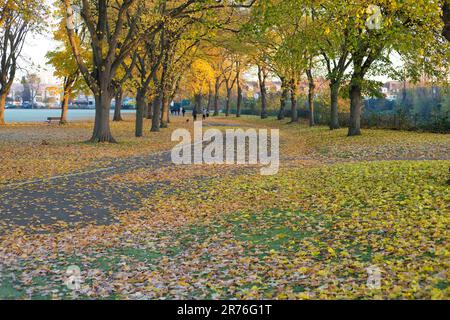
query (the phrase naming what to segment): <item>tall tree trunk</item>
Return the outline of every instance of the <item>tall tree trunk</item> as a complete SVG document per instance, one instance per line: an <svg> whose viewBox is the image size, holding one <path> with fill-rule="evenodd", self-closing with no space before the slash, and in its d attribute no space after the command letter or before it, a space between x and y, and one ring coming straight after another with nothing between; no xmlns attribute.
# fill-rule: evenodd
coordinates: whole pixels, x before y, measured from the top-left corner
<svg viewBox="0 0 450 320"><path fill-rule="evenodd" d="M194 107L197 113L197 115L201 116L202 114L202 95L200 94L195 94L194 98L195 102L195 106Z"/></svg>
<svg viewBox="0 0 450 320"><path fill-rule="evenodd" d="M153 111L152 120L151 132L159 132L160 130L160 124L161 104L161 99L159 95L158 94L154 100L153 99L152 107Z"/></svg>
<svg viewBox="0 0 450 320"><path fill-rule="evenodd" d="M166 128L168 127L169 115L169 103L171 103L167 100L169 100L165 92L162 97L162 109L160 127L162 128Z"/></svg>
<svg viewBox="0 0 450 320"><path fill-rule="evenodd" d="M236 113L236 117L240 117L241 115L242 95L241 80L240 82L241 65L240 61L237 61L236 64L236 76L237 92L237 96Z"/></svg>
<svg viewBox="0 0 450 320"><path fill-rule="evenodd" d="M95 119L94 126L93 134L90 141L95 143L100 142L107 142L116 143L116 142L111 133L110 126L110 112L112 96L107 90L103 90L101 94L95 97L96 107Z"/></svg>
<svg viewBox="0 0 450 320"><path fill-rule="evenodd" d="M219 114L219 98L220 82L220 78L217 78L216 80L214 92L214 112L213 116L218 116Z"/></svg>
<svg viewBox="0 0 450 320"><path fill-rule="evenodd" d="M236 117L240 117L241 115L241 108L243 99L242 88L240 84L240 82L238 82L237 89L237 104Z"/></svg>
<svg viewBox="0 0 450 320"><path fill-rule="evenodd" d="M225 116L228 117L230 114L230 108L231 96L232 90L231 88L227 88L226 106Z"/></svg>
<svg viewBox="0 0 450 320"><path fill-rule="evenodd" d="M0 125L4 125L5 123L4 115L6 103L7 93L5 92L0 94Z"/></svg>
<svg viewBox="0 0 450 320"><path fill-rule="evenodd" d="M280 100L280 107L279 112L277 118L279 120L283 120L285 117L285 110L288 97L289 89L287 84L283 78L282 80L282 92Z"/></svg>
<svg viewBox="0 0 450 320"><path fill-rule="evenodd" d="M149 111L148 110L149 106L148 108L148 101L146 97L145 100L145 101L143 109L143 119L146 119Z"/></svg>
<svg viewBox="0 0 450 320"><path fill-rule="evenodd" d="M0 125L5 125L5 121L4 116L6 105L6 100L12 86L15 73L15 71L11 74L10 75L11 79L7 82L2 85L2 89L0 93ZM0 76L5 77L4 73Z"/></svg>
<svg viewBox="0 0 450 320"><path fill-rule="evenodd" d="M449 42L450 40L450 2L446 1L444 3L442 8L443 12L442 18L444 23L443 35Z"/></svg>
<svg viewBox="0 0 450 320"><path fill-rule="evenodd" d="M299 122L297 107L297 83L293 78L290 83L291 99L291 122L294 123Z"/></svg>
<svg viewBox="0 0 450 320"><path fill-rule="evenodd" d="M351 82L350 91L350 97L351 101L350 106L350 123L348 132L348 136L354 136L361 135L360 125L361 119L362 95L362 91L361 87L362 79L360 78L353 78Z"/></svg>
<svg viewBox="0 0 450 320"><path fill-rule="evenodd" d="M212 103L212 89L210 85L208 95L207 112L208 110L208 113L211 109Z"/></svg>
<svg viewBox="0 0 450 320"><path fill-rule="evenodd" d="M306 72L307 74L309 86L308 95L309 115L309 124L311 127L315 125L315 119L314 104L315 88L315 84L311 69L308 69Z"/></svg>
<svg viewBox="0 0 450 320"><path fill-rule="evenodd" d="M339 86L340 86L339 82L331 82L330 85L330 122L329 126L331 131L332 130L338 129L340 128L339 121L338 106Z"/></svg>
<svg viewBox="0 0 450 320"><path fill-rule="evenodd" d="M147 102L147 111L146 118L148 119L152 119L153 113L153 101L149 102Z"/></svg>
<svg viewBox="0 0 450 320"><path fill-rule="evenodd" d="M121 113L122 104L123 100L123 90L122 88L118 88L115 95L115 104L113 121L123 121L123 119Z"/></svg>
<svg viewBox="0 0 450 320"><path fill-rule="evenodd" d="M266 77L262 68L258 66L258 80L260 88L261 100L261 119L266 119L268 115L267 114L267 94L266 81Z"/></svg>
<svg viewBox="0 0 450 320"><path fill-rule="evenodd" d="M70 90L69 93L66 88L64 91L63 98L61 102L61 112L60 125L62 125L67 124L69 101L69 99L71 94Z"/></svg>
<svg viewBox="0 0 450 320"><path fill-rule="evenodd" d="M146 102L145 95L146 94L140 91L142 90L138 90L136 97L136 113L135 132L135 136L138 137L142 137L143 135L143 126L144 110Z"/></svg>

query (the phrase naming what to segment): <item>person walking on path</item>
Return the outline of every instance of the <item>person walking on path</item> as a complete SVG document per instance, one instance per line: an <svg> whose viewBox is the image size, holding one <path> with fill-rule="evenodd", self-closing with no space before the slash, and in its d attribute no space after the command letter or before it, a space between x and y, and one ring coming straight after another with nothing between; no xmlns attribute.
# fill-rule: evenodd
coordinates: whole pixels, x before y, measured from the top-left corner
<svg viewBox="0 0 450 320"><path fill-rule="evenodd" d="M194 121L197 121L197 110L194 106L192 113Z"/></svg>

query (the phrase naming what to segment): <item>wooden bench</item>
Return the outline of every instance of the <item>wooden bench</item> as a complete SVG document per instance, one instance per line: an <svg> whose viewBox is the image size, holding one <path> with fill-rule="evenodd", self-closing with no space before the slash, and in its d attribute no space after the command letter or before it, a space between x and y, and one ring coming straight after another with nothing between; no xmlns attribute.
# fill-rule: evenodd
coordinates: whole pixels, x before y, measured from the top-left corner
<svg viewBox="0 0 450 320"><path fill-rule="evenodd" d="M51 121L56 121L60 122L61 118L59 117L48 117L47 120L48 124L50 124L53 122Z"/></svg>

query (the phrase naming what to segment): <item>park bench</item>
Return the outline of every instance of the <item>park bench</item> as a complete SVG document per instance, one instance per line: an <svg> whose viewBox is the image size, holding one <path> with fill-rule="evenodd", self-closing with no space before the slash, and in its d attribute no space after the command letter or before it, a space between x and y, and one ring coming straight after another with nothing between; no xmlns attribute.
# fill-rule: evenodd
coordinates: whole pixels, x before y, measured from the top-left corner
<svg viewBox="0 0 450 320"><path fill-rule="evenodd" d="M49 125L50 123L51 125L52 121L58 121L58 122L62 119L59 117L47 117L47 121Z"/></svg>

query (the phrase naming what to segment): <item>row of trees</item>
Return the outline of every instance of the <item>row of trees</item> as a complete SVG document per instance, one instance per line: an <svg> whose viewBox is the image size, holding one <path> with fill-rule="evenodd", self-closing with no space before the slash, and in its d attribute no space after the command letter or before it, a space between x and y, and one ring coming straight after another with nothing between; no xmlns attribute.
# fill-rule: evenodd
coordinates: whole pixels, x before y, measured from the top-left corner
<svg viewBox="0 0 450 320"><path fill-rule="evenodd" d="M47 14L47 8L41 1L35 0L0 0L0 125L4 124L4 114L6 99L14 82L19 65L19 61L27 35L32 32L40 32L44 24L43 23Z"/></svg>
<svg viewBox="0 0 450 320"><path fill-rule="evenodd" d="M329 0L307 1L285 0L281 1L259 1L253 11L253 22L248 25L247 35L259 54L259 64L269 69L282 80L284 89L280 110L281 114L288 92L292 96L291 111L292 122L298 121L295 103L300 77L305 77L309 83L310 124L314 126L314 102L315 90L314 75L323 75L328 79L330 87L330 129L339 128L338 113L338 95L344 88L350 99L350 115L349 136L361 134L360 127L362 100L363 94L374 89L374 82L368 80L369 76L384 75L399 76L391 58L393 53L401 55L404 65L401 75L413 81L425 73L435 80L446 80L448 69L449 45L441 36L443 27L441 16L444 2L434 1L335 1Z"/></svg>
<svg viewBox="0 0 450 320"><path fill-rule="evenodd" d="M183 75L206 50L202 50L203 42L214 36L215 32L231 21L236 10L250 7L255 2L197 1L192 0L178 1L157 1L127 0L119 1L112 5L109 1L99 0L95 3L85 0L79 2L76 11L69 0L65 0L63 8L66 12L66 29L71 48L80 73L96 99L96 114L93 134L91 140L95 142L114 142L109 125L109 111L112 98L119 95L126 83L136 95L136 136L142 136L143 119L146 114L152 118L152 132L167 127L169 120L169 104L178 90ZM81 19L81 26L77 29L76 20L77 13ZM83 43L81 35L86 35L88 46ZM85 51L92 55L91 59L86 59ZM153 102L150 111L148 100Z"/></svg>
<svg viewBox="0 0 450 320"><path fill-rule="evenodd" d="M267 80L276 77L283 83L278 117L281 121L288 112L292 123L298 122L297 103L300 81L306 79L308 83L308 98L310 125L314 125L314 103L317 77L325 77L329 82L330 130L339 128L338 97L346 92L350 99L349 136L359 135L363 95L376 89L376 84L368 79L375 75L388 75L413 81L425 74L434 81L448 80L449 43L443 38L450 35L448 0L389 0L243 0L239 1L193 0L118 0L113 3L107 0L61 0L56 2L56 16L60 22L54 36L61 44L59 49L48 54L49 61L55 66L57 76L64 79L64 92L62 122L64 122L70 95L76 90L90 90L95 97L96 111L94 128L91 140L95 142L115 142L110 130L109 112L112 99L116 99L116 108L113 120L121 121L120 106L124 94L134 94L136 98L136 136L143 136L143 118L152 118L152 132L167 127L169 122L169 105L177 93L194 97L195 108L201 108L202 99L207 96L208 108L214 108L214 116L219 113L219 97L222 91L225 97L225 115L231 115L230 101L233 88L237 90L236 116L240 116L242 105L242 81L245 71L256 73L259 82L261 102L261 118L267 117ZM20 12L21 19L31 28L37 28L45 12L41 5L30 0L26 11L7 4L16 2L3 0L1 22L4 12ZM401 73L391 60L393 53L400 55L403 65ZM3 33L17 25L15 21L7 25L2 22L2 38L9 39ZM8 87L2 81L0 89L7 93ZM40 13L30 17L27 10ZM290 113L285 110L290 98ZM21 51L10 49L18 57ZM8 69L2 66L1 73Z"/></svg>

